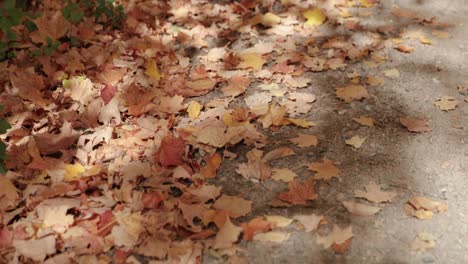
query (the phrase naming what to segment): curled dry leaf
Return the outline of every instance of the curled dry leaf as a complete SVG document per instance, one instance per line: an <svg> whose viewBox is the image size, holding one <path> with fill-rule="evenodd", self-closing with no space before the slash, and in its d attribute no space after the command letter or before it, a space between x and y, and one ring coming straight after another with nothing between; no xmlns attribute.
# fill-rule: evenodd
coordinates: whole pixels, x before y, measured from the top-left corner
<svg viewBox="0 0 468 264"><path fill-rule="evenodd" d="M200 168L200 173L206 178L214 178L216 175L217 171L220 166L222 162L222 158L220 154L216 153L215 152L212 156L205 160L206 164Z"/></svg>
<svg viewBox="0 0 468 264"><path fill-rule="evenodd" d="M319 197L315 190L315 183L314 179L310 178L302 182L298 181L293 181L288 183L288 188L289 188L288 192L284 192L278 195L278 198L288 203L296 205L306 205L308 200L314 200Z"/></svg>
<svg viewBox="0 0 468 264"><path fill-rule="evenodd" d="M408 131L413 132L427 132L431 131L431 129L428 124L428 122L427 120L411 118L412 117L400 117L400 123L405 127L406 127Z"/></svg>
<svg viewBox="0 0 468 264"><path fill-rule="evenodd" d="M442 213L448 211L448 205L444 203L436 201L426 197L420 196L416 196L409 199L405 206L405 210L407 214L415 217L421 219L431 219L435 213Z"/></svg>
<svg viewBox="0 0 468 264"><path fill-rule="evenodd" d="M336 96L346 102L350 102L354 100L359 100L365 98L369 98L369 96L368 92L364 86L360 85L354 85L352 84L347 86L343 87L336 88Z"/></svg>
<svg viewBox="0 0 468 264"><path fill-rule="evenodd" d="M244 199L240 197L234 196L223 195L213 204L213 208L220 210L222 210L227 211L229 216L233 218L236 218L247 215L251 210L252 206L252 202Z"/></svg>
<svg viewBox="0 0 468 264"><path fill-rule="evenodd" d="M74 130L71 123L67 121L65 121L60 129L60 134L43 133L35 135L34 136L37 146L39 150L42 154L50 154L55 153L62 150L66 150L76 142L78 136L78 132Z"/></svg>
<svg viewBox="0 0 468 264"><path fill-rule="evenodd" d="M288 218L280 215L265 215L266 221L270 222L272 225L272 227L280 228L285 227L289 225L293 222L293 219Z"/></svg>
<svg viewBox="0 0 468 264"><path fill-rule="evenodd" d="M365 126L372 127L374 126L374 122L375 122L373 118L362 116L361 116L357 118L353 118L354 121L360 124Z"/></svg>
<svg viewBox="0 0 468 264"><path fill-rule="evenodd" d="M379 207L357 203L353 201L344 201L342 202L347 211L354 215L363 216L370 216L375 214L381 210L381 208Z"/></svg>
<svg viewBox="0 0 468 264"><path fill-rule="evenodd" d="M318 141L317 137L313 135L303 134L302 133L298 135L298 137L290 139L288 140L299 147L304 148L304 147L317 146L318 142Z"/></svg>
<svg viewBox="0 0 468 264"><path fill-rule="evenodd" d="M444 111L448 111L453 110L458 106L459 102L460 101L457 101L455 97L447 96L443 96L445 97L438 98L434 103L434 105L438 107L440 110Z"/></svg>
<svg viewBox="0 0 468 264"><path fill-rule="evenodd" d="M381 186L375 183L369 183L371 184L364 185L365 191L359 190L355 190L354 192L354 196L359 198L363 198L371 202L378 203L389 202L398 195L396 192L386 191L381 190Z"/></svg>
<svg viewBox="0 0 468 264"><path fill-rule="evenodd" d="M155 154L156 161L160 163L164 167L175 166L184 164L183 163L184 150L186 144L185 140L179 137L176 137L171 134L167 134L163 139L159 148Z"/></svg>
<svg viewBox="0 0 468 264"><path fill-rule="evenodd" d="M262 159L264 162L268 162L276 159L288 156L295 155L295 153L291 148L287 147L280 147L278 148L273 150L266 153Z"/></svg>
<svg viewBox="0 0 468 264"><path fill-rule="evenodd" d="M328 180L334 177L338 177L341 173L341 170L334 165L332 161L326 158L324 158L322 162L315 162L308 165L308 169L317 173L314 175L314 179L321 179Z"/></svg>

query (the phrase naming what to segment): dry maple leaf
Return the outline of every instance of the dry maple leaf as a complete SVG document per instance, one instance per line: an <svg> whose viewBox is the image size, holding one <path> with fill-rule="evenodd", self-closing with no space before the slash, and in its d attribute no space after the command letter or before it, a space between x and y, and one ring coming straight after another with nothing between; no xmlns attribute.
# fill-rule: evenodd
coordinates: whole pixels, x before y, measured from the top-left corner
<svg viewBox="0 0 468 264"><path fill-rule="evenodd" d="M338 244L336 245L342 244L353 237L352 228L353 227L349 226L345 228L340 228L339 226L335 225L333 227L332 233L331 231L327 236L317 236L317 243L322 245L325 247L323 248L328 248L334 244Z"/></svg>
<svg viewBox="0 0 468 264"><path fill-rule="evenodd" d="M359 100L365 98L369 98L369 95L365 87L361 85L348 85L348 86L336 88L336 96L346 102L350 102L354 100Z"/></svg>
<svg viewBox="0 0 468 264"><path fill-rule="evenodd" d="M18 90L18 95L22 98L30 101L39 106L45 107L49 102L49 101L43 98L43 94L40 92L46 87L43 77L35 73L33 68L29 68L25 69L17 69L13 72L9 76L12 86Z"/></svg>
<svg viewBox="0 0 468 264"><path fill-rule="evenodd" d="M272 229L272 224L268 221L264 220L262 217L253 218L250 222L241 224L241 226L243 230L243 239L246 240L252 240L255 234L259 233L263 233L268 231Z"/></svg>
<svg viewBox="0 0 468 264"><path fill-rule="evenodd" d="M318 142L317 136L305 134L300 133L296 138L289 139L289 141L301 148L313 146L317 146Z"/></svg>
<svg viewBox="0 0 468 264"><path fill-rule="evenodd" d="M298 205L306 205L308 200L314 200L319 197L315 190L315 183L314 179L310 178L302 182L298 181L293 181L288 183L288 192L284 192L278 195L277 197L282 200L291 204Z"/></svg>
<svg viewBox="0 0 468 264"><path fill-rule="evenodd" d="M252 202L247 200L240 197L234 196L222 195L221 197L217 199L213 206L215 209L227 211L230 217L235 218L236 218L247 215L251 210L252 206Z"/></svg>
<svg viewBox="0 0 468 264"><path fill-rule="evenodd" d="M76 142L78 136L78 132L74 130L71 124L67 121L65 121L62 126L59 134L43 133L35 135L34 136L37 146L40 152L44 154L50 154L55 153L61 150L66 150Z"/></svg>
<svg viewBox="0 0 468 264"><path fill-rule="evenodd" d="M372 202L377 203L389 202L398 195L396 192L386 191L381 190L381 186L375 183L370 183L366 185L363 187L367 190L365 191L359 190L355 190L354 192L354 196L359 198L363 198L367 200Z"/></svg>
<svg viewBox="0 0 468 264"><path fill-rule="evenodd" d="M348 145L350 145L357 149L361 147L365 141L366 140L366 136L365 138L361 138L360 136L356 135L349 139L345 140L345 143Z"/></svg>
<svg viewBox="0 0 468 264"><path fill-rule="evenodd" d="M363 204L352 201L342 201L343 204L347 211L354 215L363 216L370 216L375 214L381 210L381 208L379 207Z"/></svg>
<svg viewBox="0 0 468 264"><path fill-rule="evenodd" d="M286 182L290 182L294 180L294 179L297 175L296 173L289 169L285 168L279 169L275 168L273 169L272 170L272 174L271 179Z"/></svg>
<svg viewBox="0 0 468 264"><path fill-rule="evenodd" d="M457 106L459 103L456 99L455 97L447 96L443 96L445 97L438 98L434 103L434 105L438 107L439 109L443 111L447 111L454 110Z"/></svg>
<svg viewBox="0 0 468 264"><path fill-rule="evenodd" d="M245 92L247 88L250 83L249 79L243 76L236 76L228 81L228 85L224 87L221 89L222 91L225 96L235 97Z"/></svg>
<svg viewBox="0 0 468 264"><path fill-rule="evenodd" d="M323 216L319 215L312 214L310 215L297 215L293 217L296 220L305 227L305 232L311 232L316 230L319 224L323 218Z"/></svg>
<svg viewBox="0 0 468 264"><path fill-rule="evenodd" d="M242 228L234 225L230 220L231 219L227 218L224 224L220 229L217 234L214 241L213 247L217 249L223 249L232 247L233 243L237 241L242 230Z"/></svg>
<svg viewBox="0 0 468 264"><path fill-rule="evenodd" d="M408 214L420 219L431 219L434 213L442 213L448 211L448 205L439 201L435 201L429 198L421 196L416 196L409 199L405 206L405 210Z"/></svg>
<svg viewBox="0 0 468 264"><path fill-rule="evenodd" d="M14 207L19 199L18 191L11 181L5 177L1 176L3 177L0 177L0 202L1 200L0 207L0 213L3 212L7 209Z"/></svg>
<svg viewBox="0 0 468 264"><path fill-rule="evenodd" d="M400 123L405 127L406 127L408 131L413 132L427 132L431 131L431 129L428 124L428 122L427 120L411 118L412 117L400 117Z"/></svg>
<svg viewBox="0 0 468 264"><path fill-rule="evenodd" d="M212 156L205 160L206 164L200 168L200 173L206 178L214 178L216 175L217 171L220 166L222 162L222 158L220 154L216 153L215 152Z"/></svg>
<svg viewBox="0 0 468 264"><path fill-rule="evenodd" d="M172 134L168 134L163 138L160 146L158 150L156 151L155 156L156 161L160 163L164 167L175 166L184 164L183 160L186 143L184 139L178 137L174 137Z"/></svg>
<svg viewBox="0 0 468 264"><path fill-rule="evenodd" d="M326 158L324 158L322 162L315 162L308 165L308 169L317 173L314 175L314 179L323 179L328 180L334 177L338 177L341 173L341 170L334 165L332 161Z"/></svg>
<svg viewBox="0 0 468 264"><path fill-rule="evenodd" d="M58 10L53 13L46 12L46 13L34 20L34 22L37 27L37 31L31 32L30 36L33 42L37 43L41 43L45 46L48 45L47 39L49 38L53 41L58 39L64 36L71 27L71 25L65 18L62 14L62 12Z"/></svg>
<svg viewBox="0 0 468 264"><path fill-rule="evenodd" d="M358 118L353 118L354 121L360 124L365 126L372 127L374 126L374 119L369 117L361 116Z"/></svg>

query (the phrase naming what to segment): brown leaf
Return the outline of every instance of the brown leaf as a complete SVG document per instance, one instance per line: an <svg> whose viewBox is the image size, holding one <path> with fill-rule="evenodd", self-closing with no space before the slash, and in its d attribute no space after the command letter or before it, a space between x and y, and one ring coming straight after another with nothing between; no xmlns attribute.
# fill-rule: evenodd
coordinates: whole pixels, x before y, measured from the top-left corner
<svg viewBox="0 0 468 264"><path fill-rule="evenodd" d="M375 183L371 183L363 186L367 190L365 191L359 190L355 190L354 192L354 196L359 198L363 198L367 200L372 202L377 203L389 202L398 195L396 192L386 191L381 190L381 186Z"/></svg>
<svg viewBox="0 0 468 264"><path fill-rule="evenodd" d="M205 160L206 164L200 168L200 173L206 178L214 178L216 175L217 171L220 166L222 162L222 158L220 154L216 153L215 152L212 156Z"/></svg>
<svg viewBox="0 0 468 264"><path fill-rule="evenodd" d="M34 43L42 43L45 47L47 44L47 37L54 41L59 39L64 36L71 27L71 24L63 17L62 12L58 10L53 13L46 12L41 16L34 20L34 22L37 27L37 31L32 32L30 36Z"/></svg>
<svg viewBox="0 0 468 264"><path fill-rule="evenodd" d="M35 135L34 136L37 146L39 150L42 154L50 154L55 153L62 150L66 150L76 142L78 136L78 132L74 130L71 124L67 121L65 121L62 126L59 134L43 133Z"/></svg>
<svg viewBox="0 0 468 264"><path fill-rule="evenodd" d="M302 182L298 181L293 181L288 183L288 188L289 188L288 192L284 192L278 195L278 198L282 200L291 204L298 205L306 205L308 200L314 200L319 197L315 190L315 183L314 179L310 178Z"/></svg>
<svg viewBox="0 0 468 264"><path fill-rule="evenodd" d="M434 103L434 105L438 107L439 109L443 111L447 111L454 110L457 106L459 104L459 100L458 102L455 97L447 96L443 96L445 97L438 98Z"/></svg>
<svg viewBox="0 0 468 264"><path fill-rule="evenodd" d="M217 249L223 249L232 247L233 243L237 241L242 230L242 228L234 225L230 220L231 219L227 218L224 224L220 229L215 238L214 242L213 247Z"/></svg>
<svg viewBox="0 0 468 264"><path fill-rule="evenodd" d="M250 222L241 224L241 226L243 230L243 239L246 240L252 240L255 234L259 233L263 233L268 231L272 229L272 224L261 217L253 218Z"/></svg>
<svg viewBox="0 0 468 264"><path fill-rule="evenodd" d="M186 144L185 140L179 137L175 137L171 134L169 134L164 137L158 150L156 151L155 156L156 161L161 163L162 167L167 167L177 165L181 165L184 163L183 160L184 152Z"/></svg>
<svg viewBox="0 0 468 264"><path fill-rule="evenodd" d="M236 218L247 215L251 210L252 206L252 202L244 199L240 197L234 196L223 195L213 204L213 208L220 210L222 210L227 211L230 217L235 218Z"/></svg>
<svg viewBox="0 0 468 264"><path fill-rule="evenodd" d="M28 100L39 106L44 107L49 103L48 100L44 99L41 90L45 89L46 86L43 77L35 73L33 68L26 69L18 69L10 74L10 79L12 86L18 90L18 94L22 99Z"/></svg>
<svg viewBox="0 0 468 264"><path fill-rule="evenodd" d="M297 215L293 217L296 220L305 227L305 232L311 232L316 230L320 222L323 218L323 216L319 215L312 214L310 215Z"/></svg>
<svg viewBox="0 0 468 264"><path fill-rule="evenodd" d="M228 85L224 87L221 89L222 91L225 96L235 97L245 92L247 88L247 87L250 83L249 79L243 76L238 76L229 80Z"/></svg>
<svg viewBox="0 0 468 264"><path fill-rule="evenodd" d="M305 134L300 133L296 138L289 139L289 141L301 148L313 146L317 146L318 142L317 136Z"/></svg>
<svg viewBox="0 0 468 264"><path fill-rule="evenodd" d="M408 214L420 219L431 219L434 213L442 213L448 211L448 205L444 203L436 201L426 197L418 196L410 198L405 206L405 210Z"/></svg>
<svg viewBox="0 0 468 264"><path fill-rule="evenodd" d="M287 147L280 147L278 148L273 150L266 153L262 159L262 161L267 162L280 158L288 156L295 155L295 152L291 149Z"/></svg>
<svg viewBox="0 0 468 264"><path fill-rule="evenodd" d="M341 173L341 170L334 165L332 161L324 157L323 162L315 162L308 165L308 169L316 172L315 176L314 174L314 179L321 179L328 180L334 177L338 177Z"/></svg>
<svg viewBox="0 0 468 264"><path fill-rule="evenodd" d="M350 102L354 100L359 100L365 98L369 98L369 95L365 87L360 85L348 85L348 86L336 88L336 93L337 97L345 101L346 102Z"/></svg>
<svg viewBox="0 0 468 264"><path fill-rule="evenodd" d="M400 123L405 127L406 127L408 131L413 132L427 132L431 131L431 129L428 124L428 122L427 120L417 119L409 117L400 117Z"/></svg>
<svg viewBox="0 0 468 264"><path fill-rule="evenodd" d="M343 204L347 211L354 215L363 216L370 216L375 214L381 210L381 208L379 207L363 204L352 201L342 201Z"/></svg>
<svg viewBox="0 0 468 264"><path fill-rule="evenodd" d="M365 126L372 127L374 126L374 119L369 117L361 116L358 118L353 118L354 121L360 124Z"/></svg>

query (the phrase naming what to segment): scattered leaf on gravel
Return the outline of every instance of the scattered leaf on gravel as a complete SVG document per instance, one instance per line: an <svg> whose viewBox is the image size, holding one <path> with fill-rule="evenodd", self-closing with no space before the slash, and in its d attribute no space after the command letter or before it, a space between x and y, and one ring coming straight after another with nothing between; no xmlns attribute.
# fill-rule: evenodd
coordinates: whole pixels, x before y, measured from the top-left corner
<svg viewBox="0 0 468 264"><path fill-rule="evenodd" d="M372 127L374 126L374 122L375 122L373 118L362 116L361 116L357 118L353 118L354 121L360 124L365 126Z"/></svg>
<svg viewBox="0 0 468 264"><path fill-rule="evenodd" d="M344 201L342 202L347 211L354 215L361 216L370 216L375 214L381 210L381 208L379 207L363 204L352 201Z"/></svg>
<svg viewBox="0 0 468 264"><path fill-rule="evenodd" d="M398 69L393 68L393 69L384 70L383 72L386 77L393 78L398 78L400 77L400 73Z"/></svg>
<svg viewBox="0 0 468 264"><path fill-rule="evenodd" d="M360 148L363 144L365 142L366 138L361 138L360 136L356 135L349 139L345 140L345 143L348 145L350 145L357 149Z"/></svg>
<svg viewBox="0 0 468 264"><path fill-rule="evenodd" d="M438 107L439 109L443 111L447 111L454 110L457 106L459 104L459 100L458 102L455 97L447 96L443 96L445 97L438 98L434 103L434 105Z"/></svg>
<svg viewBox="0 0 468 264"><path fill-rule="evenodd" d="M346 227L341 229L338 225L334 225L332 230L328 235L324 236L317 236L317 243L323 245L324 248L328 248L335 244L339 245L344 243L349 239L353 237L352 228L351 226Z"/></svg>
<svg viewBox="0 0 468 264"><path fill-rule="evenodd" d="M278 198L288 203L296 205L306 205L308 200L314 200L319 197L315 190L315 183L314 179L310 178L302 182L298 181L293 181L288 183L288 192L284 192L278 195Z"/></svg>
<svg viewBox="0 0 468 264"><path fill-rule="evenodd" d="M360 85L348 85L348 86L336 88L336 96L346 102L350 102L354 100L359 100L365 98L369 98L369 96L368 92L364 86Z"/></svg>
<svg viewBox="0 0 468 264"><path fill-rule="evenodd" d="M235 218L236 218L247 215L251 210L252 206L252 202L244 199L240 197L234 196L223 195L213 204L213 208L220 210L222 210L227 211L230 217Z"/></svg>
<svg viewBox="0 0 468 264"><path fill-rule="evenodd" d="M265 215L266 220L272 224L272 227L278 228L282 228L290 225L293 221L294 220L283 216L277 215Z"/></svg>
<svg viewBox="0 0 468 264"><path fill-rule="evenodd" d="M288 156L295 155L295 153L291 148L287 147L280 147L278 148L268 152L263 156L262 161L267 162L280 158Z"/></svg>
<svg viewBox="0 0 468 264"><path fill-rule="evenodd" d="M426 232L422 232L417 235L417 236L410 244L410 248L414 251L426 251L435 247L436 244L434 236L431 234Z"/></svg>
<svg viewBox="0 0 468 264"><path fill-rule="evenodd" d="M305 23L305 25L310 26L318 26L322 24L326 19L326 17L322 10L316 7L315 7L311 10L309 9L303 12L302 14L307 20Z"/></svg>
<svg viewBox="0 0 468 264"><path fill-rule="evenodd" d="M371 202L378 203L389 202L398 195L396 192L386 191L381 190L381 186L375 183L370 183L366 185L364 185L365 191L359 190L354 190L354 196L359 198L363 198Z"/></svg>
<svg viewBox="0 0 468 264"><path fill-rule="evenodd" d="M230 248L239 238L242 228L235 225L231 222L229 218L227 218L223 225L218 232L215 238L213 246L214 248L219 249Z"/></svg>
<svg viewBox="0 0 468 264"><path fill-rule="evenodd" d="M316 230L320 222L323 218L323 216L319 215L312 214L310 215L297 215L293 217L296 220L305 227L305 232L311 232Z"/></svg>
<svg viewBox="0 0 468 264"><path fill-rule="evenodd" d="M285 168L279 169L276 168L272 169L272 174L271 179L279 181L288 182L290 182L294 180L294 179L297 175L296 173L289 169Z"/></svg>
<svg viewBox="0 0 468 264"><path fill-rule="evenodd" d="M313 178L316 179L321 179L328 180L334 177L338 177L341 173L341 170L334 165L332 161L326 158L324 158L322 162L315 162L308 165L308 169L312 171L316 172Z"/></svg>
<svg viewBox="0 0 468 264"><path fill-rule="evenodd" d="M428 132L432 130L429 126L427 120L419 119L408 117L400 117L400 122L403 126L407 128L408 131L413 132Z"/></svg>
<svg viewBox="0 0 468 264"><path fill-rule="evenodd" d="M296 138L294 138L288 140L299 147L303 148L313 146L317 146L318 140L316 136L312 135L304 134L300 133Z"/></svg>
<svg viewBox="0 0 468 264"><path fill-rule="evenodd" d="M435 201L429 198L420 196L416 196L409 199L405 206L405 210L407 214L415 217L421 219L432 219L434 213L445 213L448 209L448 205L439 201Z"/></svg>
<svg viewBox="0 0 468 264"><path fill-rule="evenodd" d="M243 239L246 240L252 240L255 234L262 233L269 231L272 227L272 223L266 220L265 221L262 217L258 217L253 219L247 223L243 223L241 226L243 230Z"/></svg>

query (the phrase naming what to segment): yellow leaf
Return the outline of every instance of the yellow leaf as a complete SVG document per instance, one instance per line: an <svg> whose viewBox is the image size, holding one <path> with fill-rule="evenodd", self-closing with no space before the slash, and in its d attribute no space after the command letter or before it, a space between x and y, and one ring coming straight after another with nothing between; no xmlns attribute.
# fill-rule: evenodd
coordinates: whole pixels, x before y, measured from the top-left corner
<svg viewBox="0 0 468 264"><path fill-rule="evenodd" d="M243 53L245 54L240 54L239 57L241 60L240 65L239 63L238 68L243 69L251 68L255 70L261 70L264 63L265 65L266 61L262 58L261 54L253 53Z"/></svg>
<svg viewBox="0 0 468 264"><path fill-rule="evenodd" d="M345 143L348 145L350 145L357 149L358 148L360 148L364 142L365 142L366 138L361 138L361 137L356 135L349 139L345 140Z"/></svg>
<svg viewBox="0 0 468 264"><path fill-rule="evenodd" d="M303 119L291 118L287 118L286 121L289 121L285 123L287 124L292 123L293 125L298 126L304 128L310 127L311 126L315 126L316 124L314 122Z"/></svg>
<svg viewBox="0 0 468 264"><path fill-rule="evenodd" d="M270 12L269 12L264 15L263 16L261 20L261 24L265 26L272 26L280 23L281 19L280 17Z"/></svg>
<svg viewBox="0 0 468 264"><path fill-rule="evenodd" d="M374 119L369 117L361 116L358 118L353 118L354 121L360 124L365 126L372 127L374 126Z"/></svg>
<svg viewBox="0 0 468 264"><path fill-rule="evenodd" d="M421 37L420 35L419 40L422 44L432 45L433 43L431 40L426 37L422 36Z"/></svg>
<svg viewBox="0 0 468 264"><path fill-rule="evenodd" d="M368 8L372 7L374 4L372 1L366 0L359 0L359 1L363 7Z"/></svg>
<svg viewBox="0 0 468 264"><path fill-rule="evenodd" d="M297 174L289 169L285 168L279 169L276 168L272 169L272 175L271 179L279 181L288 182L292 182L297 175Z"/></svg>
<svg viewBox="0 0 468 264"><path fill-rule="evenodd" d="M146 69L145 74L154 79L158 81L161 79L161 74L160 74L157 66L155 61L153 60L151 60L146 63Z"/></svg>
<svg viewBox="0 0 468 264"><path fill-rule="evenodd" d="M64 181L71 181L79 179L81 176L85 171L85 169L81 164L77 163L75 164L68 164L64 165L65 173L64 177Z"/></svg>
<svg viewBox="0 0 468 264"><path fill-rule="evenodd" d="M305 25L310 26L317 26L323 24L323 23L326 19L326 17L325 15L319 8L315 7L311 10L310 9L303 12L302 14L307 20L305 23Z"/></svg>
<svg viewBox="0 0 468 264"><path fill-rule="evenodd" d="M197 102L196 101L192 101L189 105L187 109L188 114L191 119L195 119L198 118L199 115L203 106Z"/></svg>

